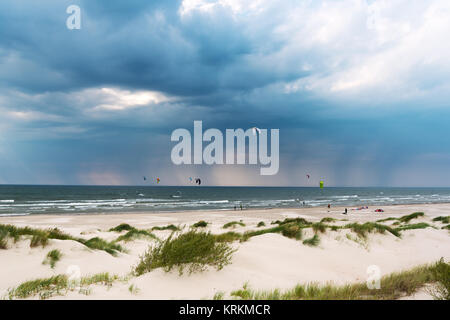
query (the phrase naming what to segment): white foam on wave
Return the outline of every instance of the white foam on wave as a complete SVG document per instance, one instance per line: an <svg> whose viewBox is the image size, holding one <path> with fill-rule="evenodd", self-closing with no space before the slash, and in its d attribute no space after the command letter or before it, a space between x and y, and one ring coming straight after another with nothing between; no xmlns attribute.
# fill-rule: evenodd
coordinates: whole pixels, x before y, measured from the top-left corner
<svg viewBox="0 0 450 320"><path fill-rule="evenodd" d="M202 201L198 201L198 203L203 204L213 204L217 203L215 204L225 203L229 203L229 200L200 200Z"/></svg>
<svg viewBox="0 0 450 320"><path fill-rule="evenodd" d="M136 199L135 202L138 203L157 202L168 201L175 201L177 200L165 199L149 198L143 198L141 199Z"/></svg>
<svg viewBox="0 0 450 320"><path fill-rule="evenodd" d="M15 201L16 200L11 200L5 199L7 200L0 200L0 203L14 203Z"/></svg>
<svg viewBox="0 0 450 320"><path fill-rule="evenodd" d="M9 213L7 214L0 214L0 217L15 216L26 216L30 214L28 213Z"/></svg>

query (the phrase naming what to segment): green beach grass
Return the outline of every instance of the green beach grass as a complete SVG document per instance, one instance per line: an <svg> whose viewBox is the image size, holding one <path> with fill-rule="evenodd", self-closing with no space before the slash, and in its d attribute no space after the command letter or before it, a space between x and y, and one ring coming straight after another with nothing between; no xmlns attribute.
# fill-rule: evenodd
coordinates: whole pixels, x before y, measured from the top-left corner
<svg viewBox="0 0 450 320"><path fill-rule="evenodd" d="M88 287L95 284L99 284L108 286L112 286L113 282L120 278L116 275L111 275L108 273L101 273L90 276L82 277L77 282L70 281L67 275L58 275L48 278L44 278L27 281L14 288L8 290L7 299L22 299L37 296L41 299L46 299L55 296L62 296L66 294L70 291L74 291L78 290L80 293L84 293L88 292Z"/></svg>
<svg viewBox="0 0 450 320"><path fill-rule="evenodd" d="M65 240L72 240L81 243L87 247L93 249L102 250L114 255L123 250L121 246L97 237L89 239L77 238L63 232L57 228L49 229L39 229L27 227L18 227L11 225L0 224L0 244L3 244L5 250L7 247L7 239L10 238L15 242L19 241L23 237L30 238L30 247L42 246L43 247L47 246L50 239Z"/></svg>
<svg viewBox="0 0 450 320"><path fill-rule="evenodd" d="M401 218L390 217L383 219L378 220L375 222L377 222L396 221L402 223L408 223L410 220L425 216L424 212L414 212L414 213L400 217Z"/></svg>
<svg viewBox="0 0 450 320"><path fill-rule="evenodd" d="M238 299L247 300L392 300L411 295L427 284L435 284L434 288L430 292L435 299L449 300L450 265L442 259L434 264L420 266L405 271L393 273L382 277L380 283L380 289L369 289L366 283L358 283L339 286L330 283L322 285L317 283L311 283L304 285L300 284L289 290L279 290L279 289L260 291L251 289L246 282L242 289L232 291L230 295Z"/></svg>
<svg viewBox="0 0 450 320"><path fill-rule="evenodd" d="M198 228L202 228L207 227L208 223L202 220L198 221L198 222L193 224L191 227Z"/></svg>
<svg viewBox="0 0 450 320"><path fill-rule="evenodd" d="M149 248L140 259L139 263L133 270L134 274L138 276L151 271L157 268L162 268L166 273L174 269L178 269L180 276L186 270L191 273L204 271L208 266L213 267L219 270L231 262L231 257L235 250L230 247L226 242L221 242L217 241L215 236L208 232L192 230L185 233L177 234L174 233L165 240Z"/></svg>
<svg viewBox="0 0 450 320"><path fill-rule="evenodd" d="M128 242L136 239L143 238L147 237L153 240L158 240L160 239L149 231L148 230L138 229L128 224L124 223L108 230L111 232L120 232L127 231L125 234L121 235L115 239L112 243L116 243L121 241ZM172 229L168 226L166 227L162 227L158 230L163 230ZM175 226L174 227L177 229Z"/></svg>
<svg viewBox="0 0 450 320"><path fill-rule="evenodd" d="M449 224L450 222L450 216L441 216L437 217L431 220L436 222L438 221L442 222L444 224Z"/></svg>
<svg viewBox="0 0 450 320"><path fill-rule="evenodd" d="M152 227L152 232L153 230L160 231L168 230L173 231L178 231L182 230L178 227L172 224L164 226L160 227L162 226L156 226Z"/></svg>
<svg viewBox="0 0 450 320"><path fill-rule="evenodd" d="M238 225L242 227L245 227L245 224L243 222L239 221L231 221L233 222L229 222L223 225L223 227L224 229L232 227L231 228L238 226Z"/></svg>
<svg viewBox="0 0 450 320"><path fill-rule="evenodd" d="M319 236L317 234L313 234L315 235L311 238L305 240L304 239L303 244L306 245L314 247L319 245L320 240Z"/></svg>
<svg viewBox="0 0 450 320"><path fill-rule="evenodd" d="M61 251L57 249L56 249L49 251L45 258L43 262L43 264L49 264L52 269L55 267L56 263L57 262L61 259L62 255Z"/></svg>

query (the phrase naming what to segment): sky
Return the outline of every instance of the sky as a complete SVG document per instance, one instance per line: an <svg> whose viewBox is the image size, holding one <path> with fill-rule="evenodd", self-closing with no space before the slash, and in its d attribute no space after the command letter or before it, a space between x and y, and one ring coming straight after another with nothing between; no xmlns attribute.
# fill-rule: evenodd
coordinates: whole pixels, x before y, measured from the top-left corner
<svg viewBox="0 0 450 320"><path fill-rule="evenodd" d="M0 4L0 184L48 184L127 185L154 184L157 176L164 185L189 185L188 177L201 177L204 185L316 186L321 178L327 186L450 186L450 2L446 0L315 0L303 1L247 0L122 1L70 0L2 0ZM173 165L170 155L175 143L170 141L171 132L179 127L193 131L193 120L202 120L204 128L233 129L255 127L280 130L280 168L275 176L260 176L259 165ZM66 25L70 4L80 7L81 28L70 30Z"/></svg>

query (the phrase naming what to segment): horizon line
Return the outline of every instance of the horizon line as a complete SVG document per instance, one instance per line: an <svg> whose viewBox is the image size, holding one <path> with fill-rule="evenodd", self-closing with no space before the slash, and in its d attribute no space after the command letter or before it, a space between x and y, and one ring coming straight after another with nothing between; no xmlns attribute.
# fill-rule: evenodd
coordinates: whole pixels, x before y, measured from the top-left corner
<svg viewBox="0 0 450 320"><path fill-rule="evenodd" d="M82 187L190 187L194 188L209 187L225 187L223 188L232 187L230 188L239 187L266 188L319 188L319 186L312 186L290 185L283 186L277 185L272 186L268 185L206 185L195 186L191 185L110 185L88 184L30 184L10 183L5 184L0 184L0 186L45 186ZM324 189L329 188L450 188L450 186L369 186L336 186L325 186Z"/></svg>

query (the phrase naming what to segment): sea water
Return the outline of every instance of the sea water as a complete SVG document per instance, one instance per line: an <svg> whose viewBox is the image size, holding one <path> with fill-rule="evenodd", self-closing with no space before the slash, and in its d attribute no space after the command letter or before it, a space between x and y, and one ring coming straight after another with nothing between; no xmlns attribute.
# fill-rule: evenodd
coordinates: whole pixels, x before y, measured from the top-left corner
<svg viewBox="0 0 450 320"><path fill-rule="evenodd" d="M176 186L49 186L27 185L0 185L0 215L63 214L143 212L195 210L234 210L235 205L238 210L241 205L245 208L287 208L324 206L328 205L354 207L367 206L371 207L394 204L408 204L441 203L450 202L450 188L404 188L360 187L327 187L323 189L315 187L238 187Z"/></svg>

